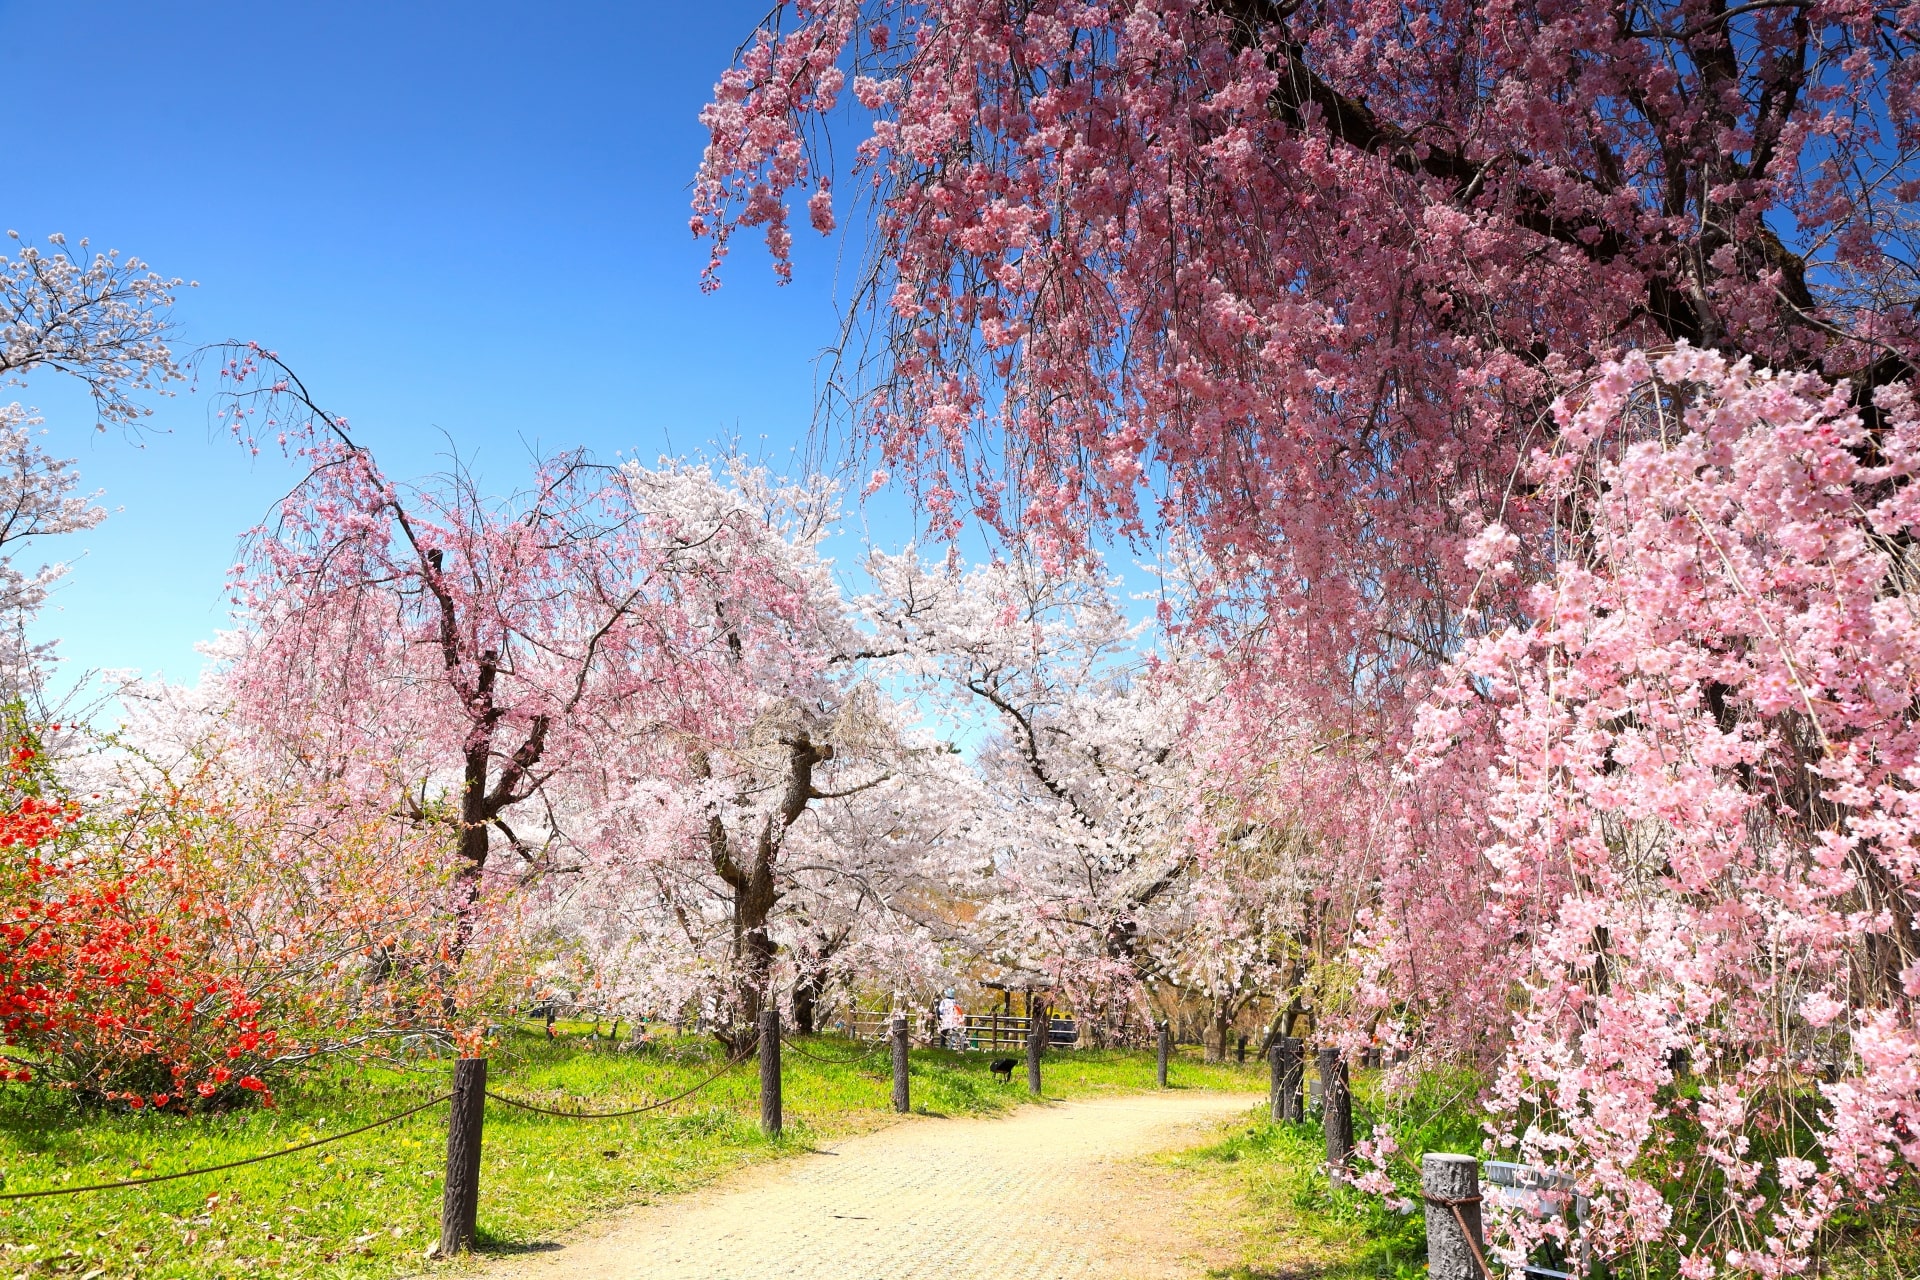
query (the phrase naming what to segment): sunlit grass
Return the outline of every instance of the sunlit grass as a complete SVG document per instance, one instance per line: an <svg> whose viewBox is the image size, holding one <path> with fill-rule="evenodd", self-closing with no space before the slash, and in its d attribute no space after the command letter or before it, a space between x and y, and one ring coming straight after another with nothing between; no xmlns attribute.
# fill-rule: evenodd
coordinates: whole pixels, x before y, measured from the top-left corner
<svg viewBox="0 0 1920 1280"><path fill-rule="evenodd" d="M319 1277L390 1276L416 1270L438 1232L446 1109L437 1107L390 1127L327 1147L218 1174L144 1187L0 1204L0 1276L227 1277L265 1273ZM687 1190L741 1165L792 1155L891 1120L890 1067L882 1052L843 1066L814 1062L789 1052L782 1061L786 1134L771 1143L758 1132L757 1066L743 1063L695 1098L670 1109L628 1118L588 1121L552 1118L488 1104L479 1225L485 1249L507 1251L545 1241L601 1212ZM0 1168L7 1191L98 1182L220 1163L355 1127L447 1090L450 1064L428 1060L406 1070L338 1063L280 1087L277 1108L207 1117L88 1110L17 1085L0 1088ZM677 1093L710 1074L721 1061L712 1041L688 1038L621 1052L568 1035L551 1043L537 1027L507 1034L489 1063L491 1089L559 1108L614 1109ZM988 1055L915 1050L911 1067L914 1110L937 1115L983 1115L1008 1110L1027 1101L1023 1063L1008 1087L988 1075ZM1046 1098L1060 1099L1152 1088L1151 1053L1049 1052L1044 1071ZM1183 1056L1169 1082L1181 1088L1260 1088L1256 1066L1205 1065ZM861 1050L847 1041L822 1037L806 1044L822 1057L845 1058Z"/></svg>

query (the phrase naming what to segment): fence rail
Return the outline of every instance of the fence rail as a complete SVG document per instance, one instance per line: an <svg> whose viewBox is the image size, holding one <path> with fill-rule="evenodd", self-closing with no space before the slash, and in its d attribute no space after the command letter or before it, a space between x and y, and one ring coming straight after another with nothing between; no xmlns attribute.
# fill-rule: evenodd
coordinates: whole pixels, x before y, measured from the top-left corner
<svg viewBox="0 0 1920 1280"><path fill-rule="evenodd" d="M994 1014L966 1014L961 1040L969 1052L1023 1051L1032 1028L1032 1019L1026 1015ZM888 1037L891 1015L883 1012L854 1014L848 1023L849 1031L857 1039L864 1041L884 1040ZM1078 1042L1078 1024L1072 1017L1056 1016L1049 1019L1048 1047L1055 1049L1073 1048Z"/></svg>

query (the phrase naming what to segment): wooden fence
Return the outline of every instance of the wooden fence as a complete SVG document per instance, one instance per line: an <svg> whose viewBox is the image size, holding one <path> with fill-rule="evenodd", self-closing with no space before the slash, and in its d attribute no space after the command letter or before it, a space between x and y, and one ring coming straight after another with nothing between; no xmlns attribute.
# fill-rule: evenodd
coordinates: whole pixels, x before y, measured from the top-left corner
<svg viewBox="0 0 1920 1280"><path fill-rule="evenodd" d="M1024 1050L1032 1025L1031 1018L1020 1015L993 1013L965 1015L964 1044L969 1051L988 1052L1019 1052ZM863 1041L874 1041L887 1037L891 1014L878 1011L863 1011L854 1015L848 1024L854 1037ZM1049 1021L1048 1048L1065 1049L1076 1047L1078 1039L1078 1023L1070 1016L1053 1016ZM923 1032L927 1021L925 1013L909 1014L910 1025L917 1034Z"/></svg>

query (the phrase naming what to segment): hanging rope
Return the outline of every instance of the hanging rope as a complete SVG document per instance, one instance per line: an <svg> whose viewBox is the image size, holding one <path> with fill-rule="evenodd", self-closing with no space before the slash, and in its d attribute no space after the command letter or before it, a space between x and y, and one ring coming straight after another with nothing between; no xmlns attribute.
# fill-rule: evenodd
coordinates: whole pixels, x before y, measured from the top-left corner
<svg viewBox="0 0 1920 1280"><path fill-rule="evenodd" d="M783 1034L781 1040L784 1045L803 1058L826 1065L847 1066L864 1061L884 1052L890 1051L890 1046L882 1045L866 1050L844 1059L831 1058L814 1054L801 1047Z"/></svg>
<svg viewBox="0 0 1920 1280"><path fill-rule="evenodd" d="M684 1100L703 1090L753 1055L746 1053L727 1059L719 1069L705 1079L679 1094L669 1098L631 1108L602 1112L569 1111L551 1108L488 1091L487 1098L505 1105L535 1113L570 1119L607 1119L631 1116L663 1108Z"/></svg>
<svg viewBox="0 0 1920 1280"><path fill-rule="evenodd" d="M454 1096L450 1093L429 1100L407 1110L351 1130L256 1156L191 1170L75 1187L52 1188L33 1191L0 1193L0 1199L5 1201L68 1195L153 1184L218 1172L279 1158L347 1139L384 1127L450 1100Z"/></svg>

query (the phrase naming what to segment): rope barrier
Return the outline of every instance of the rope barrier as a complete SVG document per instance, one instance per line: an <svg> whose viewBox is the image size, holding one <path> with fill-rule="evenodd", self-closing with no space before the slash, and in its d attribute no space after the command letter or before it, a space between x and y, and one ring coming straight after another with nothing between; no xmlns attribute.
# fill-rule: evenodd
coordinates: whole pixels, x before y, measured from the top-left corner
<svg viewBox="0 0 1920 1280"><path fill-rule="evenodd" d="M808 1052L786 1036L781 1035L782 1044L802 1057L824 1065L847 1066L864 1061L888 1050L890 1046L880 1045L844 1059L829 1058Z"/></svg>
<svg viewBox="0 0 1920 1280"><path fill-rule="evenodd" d="M318 1148L379 1129L451 1100L455 1095L447 1092L407 1109L356 1128L270 1152L192 1170L71 1187L48 1188L21 1192L0 1192L0 1202L77 1194L155 1184L221 1172ZM544 1106L487 1090L485 1096L495 1102L534 1113L569 1119L610 1119L637 1115L671 1106L699 1093L754 1055L748 1052L728 1059L714 1072L688 1089L671 1097L635 1107L603 1112L570 1111ZM829 1065L848 1066L872 1057L881 1050L873 1049L844 1060L829 1059L809 1053L782 1036L783 1043L803 1057Z"/></svg>
<svg viewBox="0 0 1920 1280"><path fill-rule="evenodd" d="M429 1100L407 1110L357 1128L276 1151L198 1169L104 1183L21 1192L0 1192L0 1200L8 1201L75 1194L153 1184L224 1171L301 1152L356 1136L389 1125L450 1100L455 1095L448 1093Z"/></svg>
<svg viewBox="0 0 1920 1280"><path fill-rule="evenodd" d="M1470 1229L1464 1215L1462 1206L1482 1203L1483 1197L1476 1195L1461 1197L1450 1197L1438 1196L1423 1192L1422 1197L1427 1203L1442 1206L1450 1209L1463 1237L1468 1245L1479 1268L1480 1274L1485 1280L1492 1280L1493 1274L1487 1260L1477 1233Z"/></svg>
<svg viewBox="0 0 1920 1280"><path fill-rule="evenodd" d="M535 1113L570 1119L603 1119L618 1118L640 1114L672 1105L696 1094L751 1057L749 1053L729 1059L713 1074L687 1090L672 1097L633 1108L603 1112L566 1111L547 1107L487 1091L486 1097L502 1104Z"/></svg>

